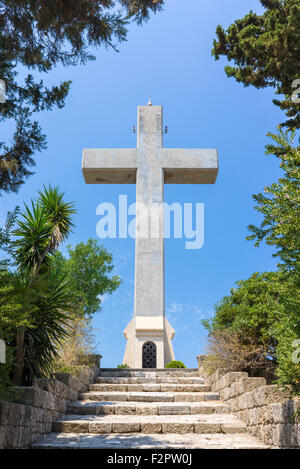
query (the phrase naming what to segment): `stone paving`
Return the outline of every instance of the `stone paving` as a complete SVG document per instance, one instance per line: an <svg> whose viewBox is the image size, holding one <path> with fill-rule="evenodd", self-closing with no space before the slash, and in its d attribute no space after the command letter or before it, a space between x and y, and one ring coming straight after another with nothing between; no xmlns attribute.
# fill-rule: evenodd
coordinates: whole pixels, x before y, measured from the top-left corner
<svg viewBox="0 0 300 469"><path fill-rule="evenodd" d="M34 444L33 448L213 448L267 448L247 432L246 424L229 413L227 404L221 403L219 393L211 392L207 387L203 390L203 380L197 370L179 370L171 372L166 370L125 370L100 371L100 376L95 379L95 383L90 386L90 391L82 394L82 400L70 403L67 414L53 423L53 432ZM132 386L141 386L143 391L130 391ZM117 389L116 393L110 389ZM165 391L165 387L170 391Z"/></svg>
<svg viewBox="0 0 300 469"><path fill-rule="evenodd" d="M132 448L139 449L156 449L154 448L167 449L268 449L265 445L252 436L244 434L193 434L183 435L173 434L165 435L167 434L144 435L139 433L123 434L119 435L113 434L102 435L96 434L68 433L52 433L44 437L42 441L33 445L33 448L66 449L74 448L79 449L128 449Z"/></svg>

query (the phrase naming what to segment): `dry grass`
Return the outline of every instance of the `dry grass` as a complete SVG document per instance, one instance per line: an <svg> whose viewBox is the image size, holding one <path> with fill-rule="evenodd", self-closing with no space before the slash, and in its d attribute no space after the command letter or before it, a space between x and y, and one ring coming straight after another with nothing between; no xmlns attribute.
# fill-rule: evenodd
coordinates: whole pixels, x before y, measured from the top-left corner
<svg viewBox="0 0 300 469"><path fill-rule="evenodd" d="M209 373L213 373L218 369L223 369L227 371L245 371L249 373L249 376L264 376L270 383L274 378L274 372L276 365L274 360L271 360L266 347L254 343L249 337L230 331L217 331L209 339L207 354L203 364L204 369Z"/></svg>

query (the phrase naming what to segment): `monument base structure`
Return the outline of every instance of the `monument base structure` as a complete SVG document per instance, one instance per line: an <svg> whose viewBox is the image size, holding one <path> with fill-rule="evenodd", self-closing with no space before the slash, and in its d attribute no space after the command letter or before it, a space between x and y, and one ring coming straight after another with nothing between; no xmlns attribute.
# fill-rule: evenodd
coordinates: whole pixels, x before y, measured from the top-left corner
<svg viewBox="0 0 300 469"><path fill-rule="evenodd" d="M172 343L172 339L174 338L175 332L166 317L136 317L134 316L123 332L127 342L123 362L123 364L127 364L131 368L163 368L171 361L175 359Z"/></svg>

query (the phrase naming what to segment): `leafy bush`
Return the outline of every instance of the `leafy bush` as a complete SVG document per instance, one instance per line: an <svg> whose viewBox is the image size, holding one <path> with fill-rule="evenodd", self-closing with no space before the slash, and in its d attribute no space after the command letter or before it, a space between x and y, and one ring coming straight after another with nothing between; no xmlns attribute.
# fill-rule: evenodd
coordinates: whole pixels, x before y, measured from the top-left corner
<svg viewBox="0 0 300 469"><path fill-rule="evenodd" d="M130 367L126 364L120 364L116 366L118 367L116 368L121 369L129 369Z"/></svg>
<svg viewBox="0 0 300 469"><path fill-rule="evenodd" d="M94 314L101 309L101 296L106 293L112 293L120 284L120 277L109 275L113 268L111 254L94 240L78 244L75 248L69 247L69 259L56 252L60 243L66 239L73 224L70 216L75 212L73 204L64 202L62 193L58 189L49 187L39 192L38 200L32 201L31 208L26 205L23 213L18 209L8 215L5 228L0 228L0 250L8 257L0 260L0 336L14 352L13 381L15 385L31 385L33 378L48 376L54 370L78 364L78 358L86 363L86 356L94 352L90 347L88 336L89 322ZM8 270L13 266L18 268L12 271Z"/></svg>
<svg viewBox="0 0 300 469"><path fill-rule="evenodd" d="M36 282L32 285L31 290L36 308L32 311L31 318L32 328L27 328L25 335L24 362L23 383L26 385L31 385L33 377L39 378L45 376L51 371L53 362L59 357L59 346L68 335L67 324L68 326L68 313L64 312L69 309L70 293L67 284L58 272L51 271L44 275L40 274Z"/></svg>
<svg viewBox="0 0 300 469"><path fill-rule="evenodd" d="M172 361L166 365L166 368L186 368L186 366L182 363L184 362L178 361Z"/></svg>
<svg viewBox="0 0 300 469"><path fill-rule="evenodd" d="M232 289L230 295L223 298L219 304L215 306L215 315L211 320L203 321L204 326L208 329L210 337L210 352L207 366L219 368L223 366L232 370L241 370L246 371L253 376L264 376L269 380L277 376L279 385L292 384L294 389L297 389L300 378L299 364L294 363L292 343L299 337L299 282L296 275L288 275L281 271L260 274L256 273L244 281L237 282L238 288Z"/></svg>
<svg viewBox="0 0 300 469"><path fill-rule="evenodd" d="M13 365L14 357L12 350L8 347L6 345L6 363L0 363L0 399L4 399L9 400L11 396L10 387L12 385L10 377Z"/></svg>
<svg viewBox="0 0 300 469"><path fill-rule="evenodd" d="M80 376L81 371L90 367L83 365L67 365L60 361L57 362L55 362L52 369L52 373L69 373L77 377Z"/></svg>

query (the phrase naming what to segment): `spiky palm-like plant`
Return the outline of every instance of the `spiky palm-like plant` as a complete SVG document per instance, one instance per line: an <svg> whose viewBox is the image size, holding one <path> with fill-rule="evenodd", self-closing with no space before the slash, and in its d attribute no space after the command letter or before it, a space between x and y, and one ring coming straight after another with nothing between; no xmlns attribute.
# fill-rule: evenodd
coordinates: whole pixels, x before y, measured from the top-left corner
<svg viewBox="0 0 300 469"><path fill-rule="evenodd" d="M71 217L75 212L74 205L63 201L64 194L57 187L53 188L49 185L47 189L44 185L44 192L39 191L39 196L37 202L31 202L32 209L25 205L25 212L21 213L22 219L17 221L17 229L12 233L17 237L13 244L15 261L19 271L27 274L29 279L28 282L30 288L36 282L42 265L47 265L51 254L55 251L61 242L67 238L73 225ZM17 332L16 347L16 362L14 372L14 383L21 386L23 378L25 327L20 327Z"/></svg>
<svg viewBox="0 0 300 469"><path fill-rule="evenodd" d="M33 377L42 377L49 374L54 359L58 357L57 347L68 335L68 319L65 313L70 307L71 299L71 295L68 283L58 270L53 270L41 273L32 286L33 301L36 307L31 316L33 328L27 329L24 342L24 359L23 382L27 385L31 385Z"/></svg>
<svg viewBox="0 0 300 469"><path fill-rule="evenodd" d="M25 210L22 214L22 219L17 221L17 229L12 232L17 238L14 242L14 258L19 270L31 276L36 267L40 262L42 255L45 262L48 260L45 253L54 228L49 221L49 218L45 208L31 201L31 210L25 203Z"/></svg>
<svg viewBox="0 0 300 469"><path fill-rule="evenodd" d="M58 247L69 235L74 225L72 221L72 216L76 211L73 203L64 202L63 198L65 194L59 191L58 187L51 188L50 184L48 188L44 187L44 192L39 191L38 203L46 212L49 222L53 228L47 247L47 252L54 252Z"/></svg>

